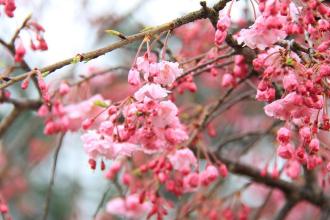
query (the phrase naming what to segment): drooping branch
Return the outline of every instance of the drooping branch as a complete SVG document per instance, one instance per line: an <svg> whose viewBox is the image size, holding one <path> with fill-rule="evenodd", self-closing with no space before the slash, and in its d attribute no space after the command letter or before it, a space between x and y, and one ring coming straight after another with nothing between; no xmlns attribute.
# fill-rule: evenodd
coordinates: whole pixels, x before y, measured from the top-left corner
<svg viewBox="0 0 330 220"><path fill-rule="evenodd" d="M46 220L48 215L50 202L52 193L52 188L54 184L55 178L56 169L58 160L58 156L62 145L65 134L63 133L61 134L60 135L59 140L54 153L52 166L50 182L49 183L46 196L45 205L44 211L42 219L45 220Z"/></svg>

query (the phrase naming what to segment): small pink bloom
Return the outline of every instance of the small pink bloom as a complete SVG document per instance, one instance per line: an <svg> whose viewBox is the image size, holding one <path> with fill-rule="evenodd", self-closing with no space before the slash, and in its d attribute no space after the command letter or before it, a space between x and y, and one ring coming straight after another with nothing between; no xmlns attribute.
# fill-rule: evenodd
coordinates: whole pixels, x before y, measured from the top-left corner
<svg viewBox="0 0 330 220"><path fill-rule="evenodd" d="M291 72L290 73L284 76L283 79L283 86L286 91L290 92L296 89L299 84L296 76L295 73Z"/></svg>
<svg viewBox="0 0 330 220"><path fill-rule="evenodd" d="M309 147L310 153L316 153L318 152L320 147L320 143L318 139L317 138L313 138L309 144Z"/></svg>
<svg viewBox="0 0 330 220"><path fill-rule="evenodd" d="M293 146L290 144L286 144L284 145L280 145L277 150L277 154L281 157L285 159L291 159L293 155Z"/></svg>
<svg viewBox="0 0 330 220"><path fill-rule="evenodd" d="M136 86L138 86L140 83L140 74L138 70L134 68L133 68L129 70L128 77L128 81L131 85Z"/></svg>
<svg viewBox="0 0 330 220"><path fill-rule="evenodd" d="M70 88L68 84L64 82L62 82L59 87L59 94L62 96L66 95L70 90Z"/></svg>
<svg viewBox="0 0 330 220"><path fill-rule="evenodd" d="M223 31L217 30L215 34L215 43L218 45L220 45L224 42L227 35L227 31Z"/></svg>
<svg viewBox="0 0 330 220"><path fill-rule="evenodd" d="M220 174L223 178L227 177L228 173L228 170L226 165L225 164L221 164L219 168L219 172Z"/></svg>
<svg viewBox="0 0 330 220"><path fill-rule="evenodd" d="M311 129L308 127L304 127L299 130L299 134L302 140L306 141L308 144L311 140L312 136Z"/></svg>
<svg viewBox="0 0 330 220"><path fill-rule="evenodd" d="M137 101L143 101L146 97L152 99L160 99L164 98L168 95L169 91L163 88L158 84L153 84L153 83L151 84L147 84L142 87L136 92L135 92L134 96Z"/></svg>
<svg viewBox="0 0 330 220"><path fill-rule="evenodd" d="M161 61L162 62L158 63L158 67L159 71L155 74L154 81L155 82L164 85L171 85L175 80L178 77L183 74L183 69L179 68L179 63L175 62Z"/></svg>
<svg viewBox="0 0 330 220"><path fill-rule="evenodd" d="M85 130L89 129L91 127L95 120L93 119L85 119L82 123L82 128Z"/></svg>
<svg viewBox="0 0 330 220"><path fill-rule="evenodd" d="M258 89L257 91L256 98L259 101L263 101L270 102L274 100L275 98L275 93L276 93L274 88L270 87L267 88L267 89L263 91Z"/></svg>
<svg viewBox="0 0 330 220"><path fill-rule="evenodd" d="M110 168L106 174L105 173L106 178L110 180L114 178L116 174L120 171L121 165L121 163L117 161L115 161L111 164Z"/></svg>
<svg viewBox="0 0 330 220"><path fill-rule="evenodd" d="M224 41L227 35L227 33L231 23L231 20L228 14L222 11L222 12L219 13L219 19L217 23L217 29L215 35L215 42L217 45L221 45Z"/></svg>
<svg viewBox="0 0 330 220"><path fill-rule="evenodd" d="M142 57L138 57L136 61L137 68L138 70L143 72L145 73L149 73L149 65L150 67L149 60L144 56L140 56Z"/></svg>
<svg viewBox="0 0 330 220"><path fill-rule="evenodd" d="M291 137L291 131L285 127L281 127L277 132L277 139L280 143L284 143L285 144L289 142Z"/></svg>
<svg viewBox="0 0 330 220"><path fill-rule="evenodd" d="M244 42L246 45L252 49L259 48L257 49L263 50L271 46L280 40L283 40L287 35L285 31L277 28L267 26L267 19L263 16L259 16L255 21L255 23L247 29L243 29L239 32L239 36L237 38L238 43L240 44ZM285 17L283 16L277 16L273 18L275 19L273 20L278 20L279 23L285 22Z"/></svg>
<svg viewBox="0 0 330 220"><path fill-rule="evenodd" d="M208 182L212 182L214 181L218 178L219 174L218 170L215 166L211 165L209 165L204 172L206 172L208 180L210 181Z"/></svg>
<svg viewBox="0 0 330 220"><path fill-rule="evenodd" d="M221 82L223 87L229 87L234 86L236 81L235 80L234 76L232 74L228 73L227 73L225 74L224 74L222 78L222 82Z"/></svg>
<svg viewBox="0 0 330 220"><path fill-rule="evenodd" d="M322 163L322 159L318 156L316 155L312 155L308 157L307 164L307 169L312 170L310 169L314 169L314 168Z"/></svg>
<svg viewBox="0 0 330 220"><path fill-rule="evenodd" d="M146 201L141 203L138 195L137 194L134 194L130 195L125 197L127 198L115 198L109 201L106 206L106 209L108 213L126 218L133 219L144 219L143 216L146 216L150 211L152 206L151 203Z"/></svg>
<svg viewBox="0 0 330 220"><path fill-rule="evenodd" d="M24 45L23 46L22 42L19 42L15 48L15 62L22 62L24 57L26 53L26 51Z"/></svg>
<svg viewBox="0 0 330 220"><path fill-rule="evenodd" d="M307 155L304 149L302 148L298 148L300 149L297 149L295 153L295 158L300 162L298 163L305 164L307 161Z"/></svg>
<svg viewBox="0 0 330 220"><path fill-rule="evenodd" d="M286 165L284 169L287 176L291 177L289 178L295 179L299 176L301 171L300 164L295 160L289 160Z"/></svg>
<svg viewBox="0 0 330 220"><path fill-rule="evenodd" d="M176 150L174 154L172 154L168 155L168 158L172 165L175 170L182 171L186 172L187 170L190 171L192 167L193 168L197 167L197 160L195 156L191 150L187 148L183 149Z"/></svg>

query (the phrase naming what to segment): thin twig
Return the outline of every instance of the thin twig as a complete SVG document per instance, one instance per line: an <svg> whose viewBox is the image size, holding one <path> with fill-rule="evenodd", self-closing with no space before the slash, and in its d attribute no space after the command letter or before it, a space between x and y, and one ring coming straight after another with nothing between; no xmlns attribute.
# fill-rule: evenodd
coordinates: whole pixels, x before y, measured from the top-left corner
<svg viewBox="0 0 330 220"><path fill-rule="evenodd" d="M202 68L207 67L207 66L212 64L220 60L225 59L231 57L236 53L233 52L228 53L230 54L221 55L213 59L201 64L194 67L186 71L180 76L176 79L179 80L191 73Z"/></svg>
<svg viewBox="0 0 330 220"><path fill-rule="evenodd" d="M14 45L14 43L16 39L23 28L24 29L26 26L28 21L31 19L32 15L33 14L29 14L23 21L21 25L19 26L14 34L11 39L9 45L15 46Z"/></svg>
<svg viewBox="0 0 330 220"><path fill-rule="evenodd" d="M107 195L110 191L111 189L111 184L105 191L102 196L100 201L93 215L93 219L94 219L97 217L97 213L98 214L106 199Z"/></svg>
<svg viewBox="0 0 330 220"><path fill-rule="evenodd" d="M53 160L52 168L51 172L51 176L46 196L44 212L42 219L45 220L46 220L48 215L50 202L52 194L52 188L54 184L56 169L58 158L58 157L62 144L65 134L66 133L61 133L59 139L57 146L54 153Z"/></svg>

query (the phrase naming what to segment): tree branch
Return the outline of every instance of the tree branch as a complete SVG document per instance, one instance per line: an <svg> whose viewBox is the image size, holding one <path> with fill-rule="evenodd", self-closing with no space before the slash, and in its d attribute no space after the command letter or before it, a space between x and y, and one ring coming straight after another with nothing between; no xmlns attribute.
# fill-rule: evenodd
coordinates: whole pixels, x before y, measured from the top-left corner
<svg viewBox="0 0 330 220"><path fill-rule="evenodd" d="M287 215L288 215L292 208L296 205L296 201L289 198L288 200L281 209L277 215L274 219L275 220L284 220Z"/></svg>
<svg viewBox="0 0 330 220"><path fill-rule="evenodd" d="M7 129L14 121L21 112L21 109L16 107L14 107L14 109L3 119L2 120L0 123L0 137L4 134Z"/></svg>
<svg viewBox="0 0 330 220"><path fill-rule="evenodd" d="M186 15L179 18L173 20L167 23L155 27L150 30L144 31L143 32L128 36L126 39L120 41L99 49L85 53L79 54L79 62L91 60L117 49L136 41L141 40L147 36L152 36L156 34L162 33L162 32L174 29L183 25L194 21L199 19L203 19L207 18L204 9L200 9L200 10L192 12ZM41 73L50 73L63 67L71 64L72 62L77 56L75 56L58 62L40 69ZM27 72L11 79L11 80L0 85L0 89L3 89L11 85L24 79L30 75L34 75L35 71L31 71ZM214 5L213 10L218 11L225 7L226 3L231 0L222 0Z"/></svg>

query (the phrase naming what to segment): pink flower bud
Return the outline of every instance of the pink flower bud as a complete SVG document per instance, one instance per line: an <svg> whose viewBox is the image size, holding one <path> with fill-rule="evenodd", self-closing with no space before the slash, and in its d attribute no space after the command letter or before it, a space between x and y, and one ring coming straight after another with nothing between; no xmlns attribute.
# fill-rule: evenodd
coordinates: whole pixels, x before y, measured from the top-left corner
<svg viewBox="0 0 330 220"><path fill-rule="evenodd" d="M30 79L30 77L28 77L24 79L21 84L21 88L24 90L28 88Z"/></svg>
<svg viewBox="0 0 330 220"><path fill-rule="evenodd" d="M290 130L285 127L282 127L278 130L277 135L277 140L281 143L285 144L289 142L291 137L291 133Z"/></svg>
<svg viewBox="0 0 330 220"><path fill-rule="evenodd" d="M26 51L24 46L20 41L15 49L15 62L22 62L23 60L24 55L25 57Z"/></svg>
<svg viewBox="0 0 330 220"><path fill-rule="evenodd" d="M49 115L49 110L47 106L46 105L42 105L38 110L37 114L38 114L39 117L45 117L48 113Z"/></svg>
<svg viewBox="0 0 330 220"><path fill-rule="evenodd" d="M0 203L0 213L5 214L8 212L8 206L6 204L2 203L1 205Z"/></svg>
<svg viewBox="0 0 330 220"><path fill-rule="evenodd" d="M235 83L235 79L233 75L228 73L227 73L223 75L222 80L222 84L220 84L224 87L229 87L234 85Z"/></svg>
<svg viewBox="0 0 330 220"><path fill-rule="evenodd" d="M93 119L85 119L82 123L82 128L85 130L89 129L92 125L94 123L95 119L91 118Z"/></svg>
<svg viewBox="0 0 330 220"><path fill-rule="evenodd" d="M89 163L91 169L94 170L96 169L96 165L97 165L95 160L93 159L89 159L88 163Z"/></svg>
<svg viewBox="0 0 330 220"><path fill-rule="evenodd" d="M63 82L60 84L59 90L59 94L62 96L66 95L70 90L70 88L68 84Z"/></svg>
<svg viewBox="0 0 330 220"><path fill-rule="evenodd" d="M134 68L130 69L130 70L128 74L128 81L131 85L136 86L138 86L140 83L140 73L137 69Z"/></svg>
<svg viewBox="0 0 330 220"><path fill-rule="evenodd" d="M277 154L281 157L285 159L291 159L293 155L293 148L291 144L288 144L284 145L280 145L277 150Z"/></svg>
<svg viewBox="0 0 330 220"><path fill-rule="evenodd" d="M318 139L317 138L313 138L309 144L309 147L310 153L316 153L318 152L320 147L320 143Z"/></svg>
<svg viewBox="0 0 330 220"><path fill-rule="evenodd" d="M307 143L309 143L311 140L312 135L311 133L311 129L308 127L304 127L299 130L299 134L302 140L303 140Z"/></svg>
<svg viewBox="0 0 330 220"><path fill-rule="evenodd" d="M198 187L199 183L199 175L196 173L191 173L188 178L189 178L189 181L188 182L190 187L194 188Z"/></svg>
<svg viewBox="0 0 330 220"><path fill-rule="evenodd" d="M225 164L221 164L219 168L219 172L220 174L223 178L227 177L228 173L228 170L226 165Z"/></svg>

